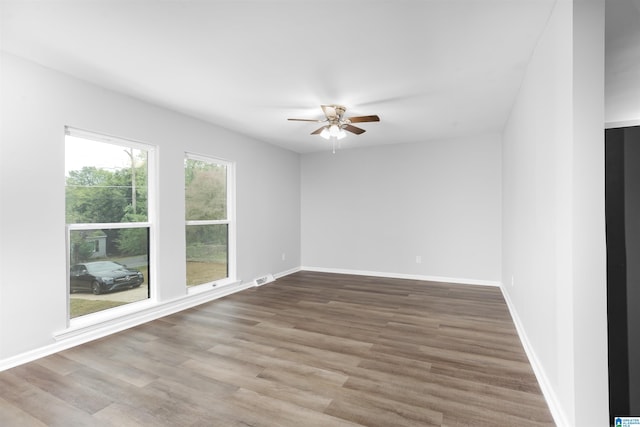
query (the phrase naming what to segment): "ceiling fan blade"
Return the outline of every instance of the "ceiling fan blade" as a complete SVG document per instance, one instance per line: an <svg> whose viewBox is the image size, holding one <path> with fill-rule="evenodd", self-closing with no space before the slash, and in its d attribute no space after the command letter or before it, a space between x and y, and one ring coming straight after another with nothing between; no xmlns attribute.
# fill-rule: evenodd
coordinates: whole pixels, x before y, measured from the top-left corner
<svg viewBox="0 0 640 427"><path fill-rule="evenodd" d="M289 121L295 121L312 122L323 122L326 120L312 119L308 119L292 118L288 118Z"/></svg>
<svg viewBox="0 0 640 427"><path fill-rule="evenodd" d="M325 126L324 126L320 128L311 133L311 135L313 135L320 134L325 128Z"/></svg>
<svg viewBox="0 0 640 427"><path fill-rule="evenodd" d="M379 116L375 115L367 115L369 116L365 116L349 117L348 119L351 123L368 122L379 122L380 120Z"/></svg>
<svg viewBox="0 0 640 427"><path fill-rule="evenodd" d="M328 105L321 105L321 107L324 113L329 120L337 118L337 114L336 109L334 106Z"/></svg>
<svg viewBox="0 0 640 427"><path fill-rule="evenodd" d="M343 126L343 129L353 133L357 135L361 134L365 132L365 130L361 128L347 124Z"/></svg>

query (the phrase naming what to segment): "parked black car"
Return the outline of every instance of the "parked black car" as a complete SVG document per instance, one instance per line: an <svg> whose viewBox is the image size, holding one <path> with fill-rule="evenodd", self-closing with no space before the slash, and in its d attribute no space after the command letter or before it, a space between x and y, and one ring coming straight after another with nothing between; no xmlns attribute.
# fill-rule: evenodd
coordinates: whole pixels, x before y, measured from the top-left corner
<svg viewBox="0 0 640 427"><path fill-rule="evenodd" d="M128 268L124 265L111 261L97 261L78 264L72 266L70 272L70 291L89 291L97 295L106 292L128 288L132 288L140 286L144 281L143 275L140 271Z"/></svg>

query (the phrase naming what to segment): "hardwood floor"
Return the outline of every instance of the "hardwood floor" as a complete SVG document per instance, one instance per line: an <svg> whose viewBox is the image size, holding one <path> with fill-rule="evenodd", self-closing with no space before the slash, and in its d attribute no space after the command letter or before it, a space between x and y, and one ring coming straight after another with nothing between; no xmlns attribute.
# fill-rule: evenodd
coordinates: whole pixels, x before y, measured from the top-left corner
<svg viewBox="0 0 640 427"><path fill-rule="evenodd" d="M345 426L553 426L553 421L517 335L499 288L306 272L299 272L259 288L244 291L0 373L0 425L5 426Z"/></svg>

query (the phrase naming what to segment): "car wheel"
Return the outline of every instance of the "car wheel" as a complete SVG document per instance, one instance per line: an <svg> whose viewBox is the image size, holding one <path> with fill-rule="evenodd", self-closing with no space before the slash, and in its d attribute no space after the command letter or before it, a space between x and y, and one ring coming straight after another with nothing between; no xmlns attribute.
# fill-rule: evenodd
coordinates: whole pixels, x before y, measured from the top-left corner
<svg viewBox="0 0 640 427"><path fill-rule="evenodd" d="M94 295L98 295L102 293L102 290L99 282L97 281L93 281L91 285L91 290Z"/></svg>

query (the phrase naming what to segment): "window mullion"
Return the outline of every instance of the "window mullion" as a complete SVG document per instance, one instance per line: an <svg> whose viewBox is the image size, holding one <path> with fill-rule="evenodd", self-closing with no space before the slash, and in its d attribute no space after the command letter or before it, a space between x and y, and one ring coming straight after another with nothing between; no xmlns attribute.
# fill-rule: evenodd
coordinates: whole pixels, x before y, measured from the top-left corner
<svg viewBox="0 0 640 427"><path fill-rule="evenodd" d="M229 224L229 220L224 219L226 220L190 220L186 221L186 225L208 225L225 224Z"/></svg>
<svg viewBox="0 0 640 427"><path fill-rule="evenodd" d="M68 228L71 230L77 230L102 229L110 229L133 228L147 228L151 227L151 222L135 222L133 223L90 223L68 224Z"/></svg>

